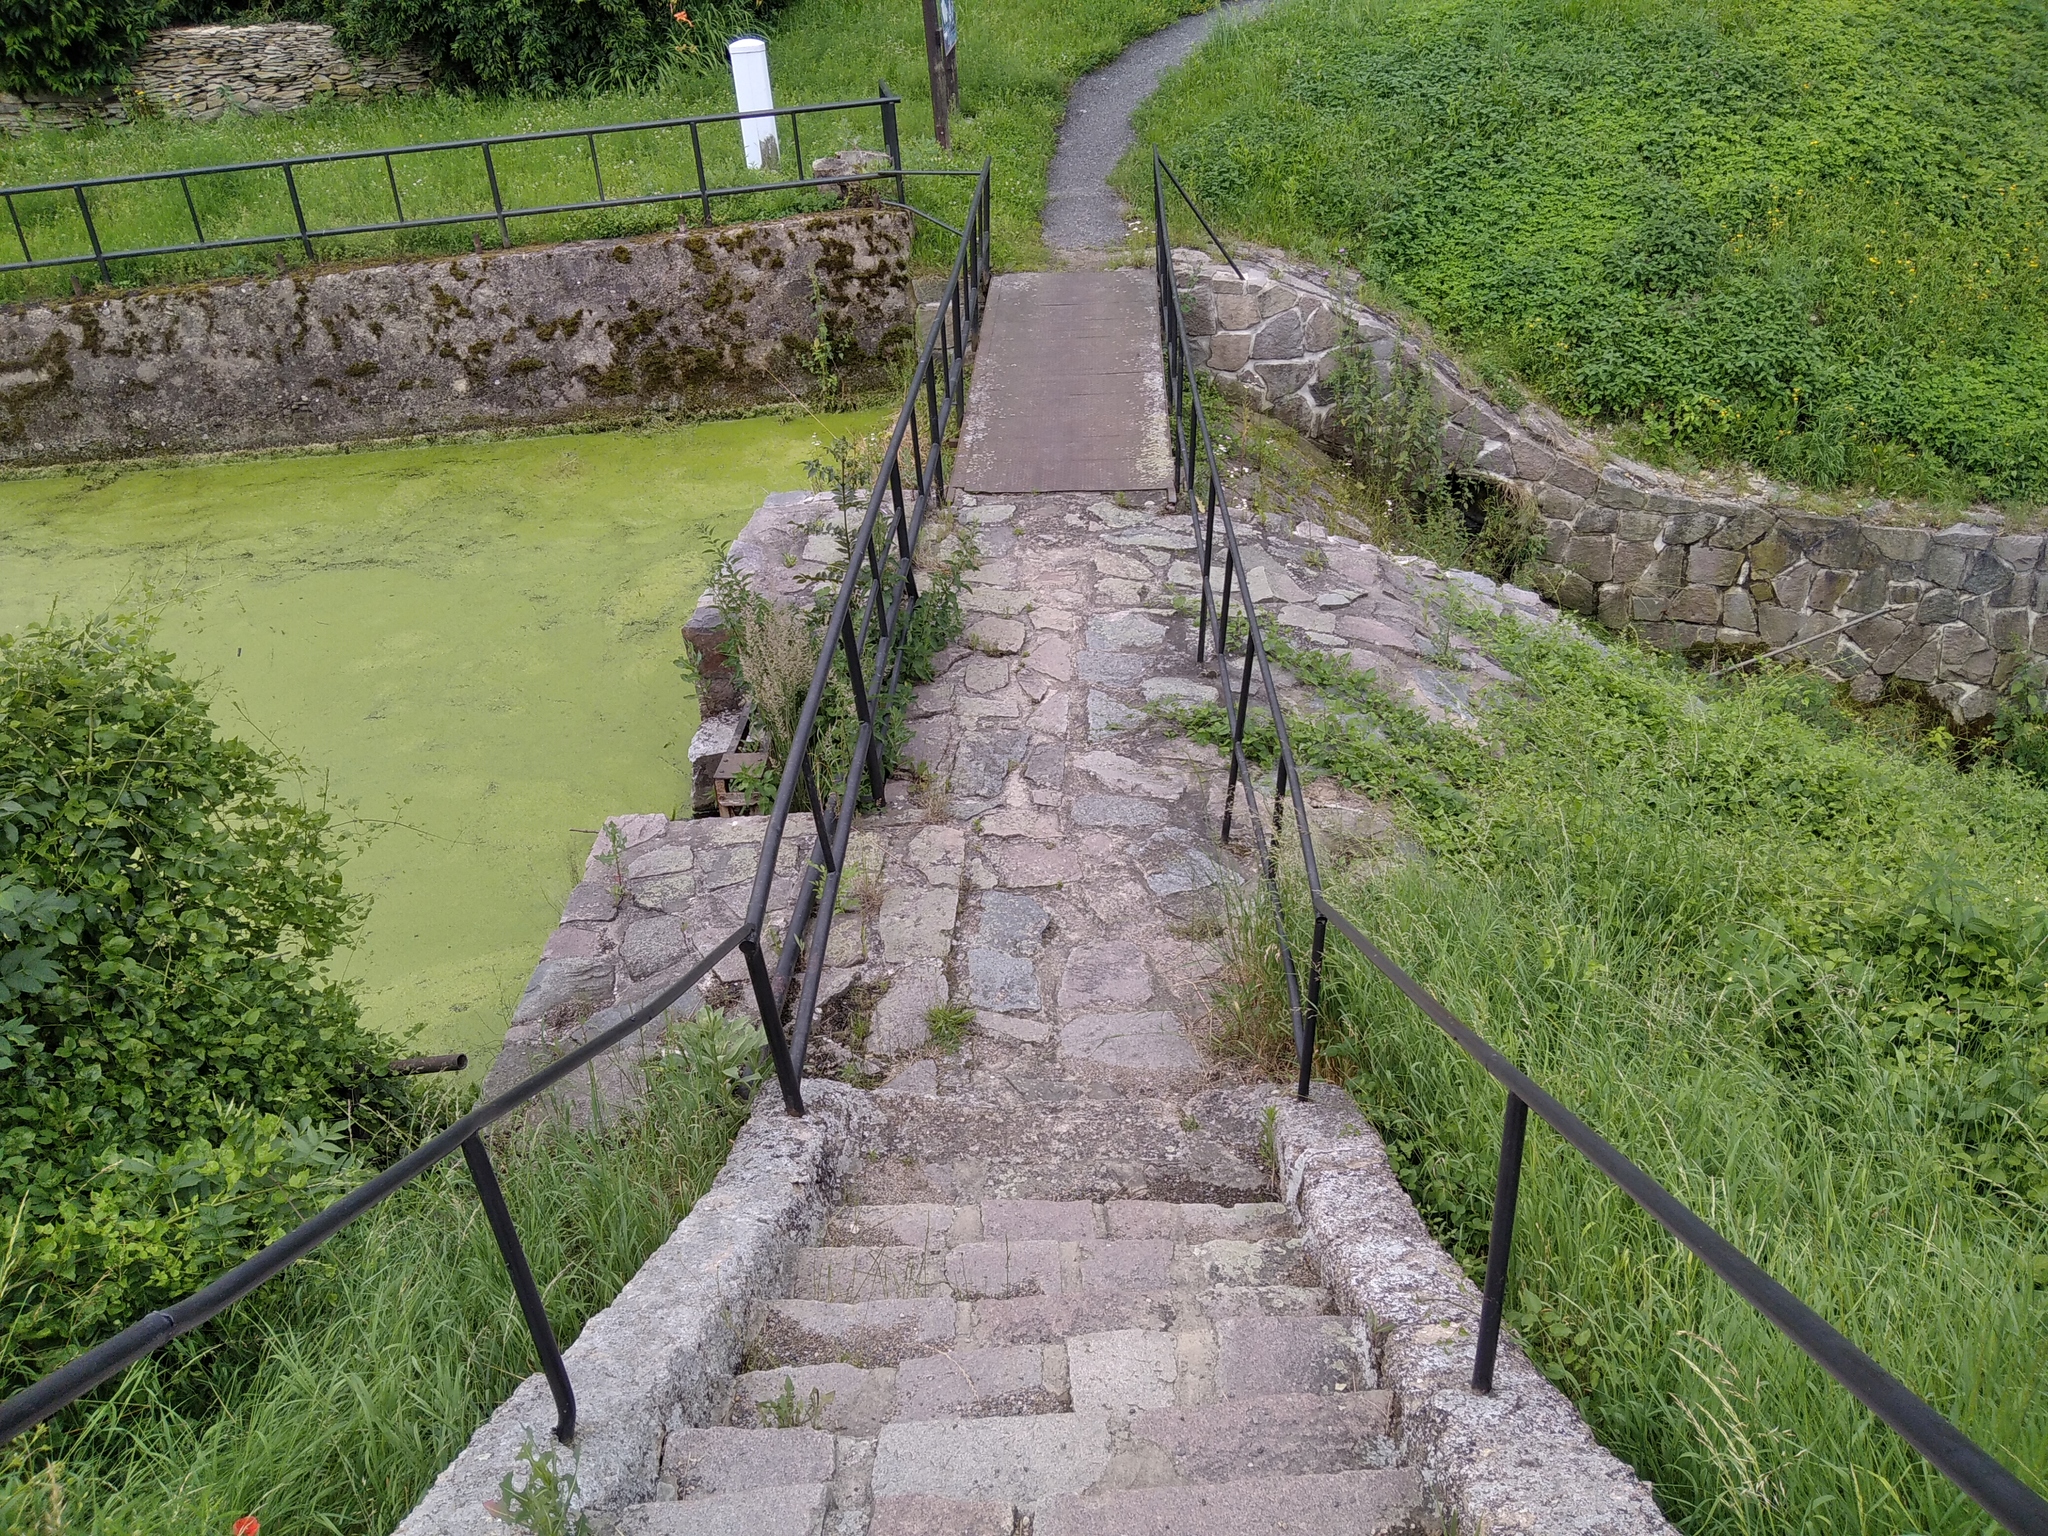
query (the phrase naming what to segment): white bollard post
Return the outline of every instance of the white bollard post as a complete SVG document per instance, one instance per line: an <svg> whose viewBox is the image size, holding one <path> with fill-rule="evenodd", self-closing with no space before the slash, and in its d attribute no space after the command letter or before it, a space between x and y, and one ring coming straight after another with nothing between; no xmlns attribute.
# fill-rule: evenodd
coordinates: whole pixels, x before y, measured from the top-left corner
<svg viewBox="0 0 2048 1536"><path fill-rule="evenodd" d="M740 126L747 167L753 169L779 165L779 152L773 96L765 43L760 37L734 38L728 48L735 88L736 110L742 113L764 113L768 115L742 117Z"/></svg>

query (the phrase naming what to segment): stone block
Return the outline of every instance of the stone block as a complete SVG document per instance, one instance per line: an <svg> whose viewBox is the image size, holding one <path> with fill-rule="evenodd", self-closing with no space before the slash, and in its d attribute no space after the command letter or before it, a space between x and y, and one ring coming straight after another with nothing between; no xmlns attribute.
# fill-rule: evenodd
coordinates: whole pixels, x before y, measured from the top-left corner
<svg viewBox="0 0 2048 1536"><path fill-rule="evenodd" d="M1913 620L1918 624L1931 627L1956 621L1961 617L1961 596L1954 589L1936 588L1927 592L1917 603Z"/></svg>
<svg viewBox="0 0 2048 1536"><path fill-rule="evenodd" d="M1074 1411L1123 1414L1172 1406L1178 1370L1177 1336L1149 1330L1134 1329L1070 1337L1067 1348L1069 1390Z"/></svg>
<svg viewBox="0 0 2048 1536"><path fill-rule="evenodd" d="M1626 627L1631 617L1631 598L1623 585L1617 582L1611 582L1599 587L1596 599L1596 620L1606 628L1618 630Z"/></svg>
<svg viewBox="0 0 2048 1536"><path fill-rule="evenodd" d="M1969 570L1971 551L1938 541L1930 551L1924 563L1927 580L1938 586L1960 589Z"/></svg>
<svg viewBox="0 0 2048 1536"><path fill-rule="evenodd" d="M1997 656L1988 641L1967 625L1953 624L1941 628L1939 639L1941 675L1962 681L1979 684L1988 683L1996 666Z"/></svg>
<svg viewBox="0 0 2048 1536"><path fill-rule="evenodd" d="M1016 1522L1014 1506L1006 1500L959 1500L930 1495L898 1495L874 1499L867 1536L1012 1536Z"/></svg>
<svg viewBox="0 0 2048 1536"><path fill-rule="evenodd" d="M1520 480L1541 483L1547 481L1557 463L1557 457L1552 451L1525 435L1517 433L1510 440L1514 477Z"/></svg>
<svg viewBox="0 0 2048 1536"><path fill-rule="evenodd" d="M1773 648L1785 645L1793 641L1798 634L1800 614L1795 610L1776 605L1763 605L1758 608L1759 633L1766 644Z"/></svg>
<svg viewBox="0 0 2048 1536"><path fill-rule="evenodd" d="M1916 564L1923 560L1931 547L1931 535L1924 529L1872 526L1864 529L1864 540L1888 561Z"/></svg>
<svg viewBox="0 0 2048 1536"><path fill-rule="evenodd" d="M869 1052L884 1055L898 1055L923 1048L929 1037L928 1010L948 1000L948 990L942 959L928 956L896 970L885 993L874 1008L868 1041Z"/></svg>
<svg viewBox="0 0 2048 1536"><path fill-rule="evenodd" d="M1598 515L1598 521L1581 527L1579 520L1586 515L1587 505L1582 498L1556 487L1545 485L1537 492L1536 503L1539 514L1546 518L1571 523L1577 531L1588 533L1602 533L1612 531L1612 509L1593 509Z"/></svg>
<svg viewBox="0 0 2048 1536"><path fill-rule="evenodd" d="M1037 1011L1042 1005L1035 967L1029 958L986 948L970 948L967 957L969 999L974 1007L1000 1013Z"/></svg>
<svg viewBox="0 0 2048 1536"><path fill-rule="evenodd" d="M1303 296L1290 286L1275 282L1258 292L1261 318L1268 318L1288 312L1298 313L1298 306L1302 301Z"/></svg>
<svg viewBox="0 0 2048 1536"><path fill-rule="evenodd" d="M791 1291L793 1297L812 1301L851 1303L942 1296L947 1294L942 1262L921 1246L878 1246L807 1248L797 1252Z"/></svg>
<svg viewBox="0 0 2048 1536"><path fill-rule="evenodd" d="M984 1200L979 1208L981 1235L987 1241L1075 1242L1103 1237L1102 1221L1094 1202L1027 1199Z"/></svg>
<svg viewBox="0 0 2048 1536"><path fill-rule="evenodd" d="M1392 1395L1378 1390L1331 1395L1290 1394L1141 1412L1131 1421L1131 1439L1161 1448L1178 1479L1198 1483L1225 1482L1244 1477L1334 1472L1391 1465L1397 1454L1389 1439Z"/></svg>
<svg viewBox="0 0 2048 1536"><path fill-rule="evenodd" d="M1758 576L1773 579L1792 566L1799 557L1799 549L1786 534L1783 528L1772 530L1750 547L1749 554L1752 572Z"/></svg>
<svg viewBox="0 0 2048 1536"><path fill-rule="evenodd" d="M1807 557L1815 565L1832 570L1855 570L1869 557L1860 525L1850 520L1829 520L1829 526L1808 546Z"/></svg>
<svg viewBox="0 0 2048 1536"><path fill-rule="evenodd" d="M1689 509L1666 515L1663 526L1663 535L1667 544L1691 545L1707 538L1720 527L1721 519L1712 513L1696 509Z"/></svg>
<svg viewBox="0 0 2048 1536"><path fill-rule="evenodd" d="M1600 479L1593 469L1573 459L1559 456L1546 477L1548 483L1581 497L1593 496L1599 487Z"/></svg>
<svg viewBox="0 0 2048 1536"><path fill-rule="evenodd" d="M1275 313L1258 327L1252 343L1251 354L1252 359L1299 359L1303 352L1303 330L1299 313L1291 308Z"/></svg>
<svg viewBox="0 0 2048 1536"><path fill-rule="evenodd" d="M1248 332L1255 328L1260 318L1260 308L1257 298L1239 291L1231 293L1220 284L1215 287L1215 325L1219 332Z"/></svg>
<svg viewBox="0 0 2048 1536"><path fill-rule="evenodd" d="M1772 582L1779 605L1794 609L1805 609L1808 605L1808 599L1818 572L1816 568L1803 561L1777 574Z"/></svg>
<svg viewBox="0 0 2048 1536"><path fill-rule="evenodd" d="M613 1002L615 983L615 963L611 955L543 959L535 969L510 1021L514 1025L581 1019Z"/></svg>
<svg viewBox="0 0 2048 1536"><path fill-rule="evenodd" d="M1705 586L1695 585L1684 587L1664 601L1662 617L1679 622L1709 624L1718 622L1721 614L1721 589Z"/></svg>
<svg viewBox="0 0 2048 1536"><path fill-rule="evenodd" d="M1300 307L1302 318L1302 345L1306 351L1321 352L1336 346L1339 339L1339 327L1336 317L1327 304L1318 299L1304 299Z"/></svg>
<svg viewBox="0 0 2048 1536"><path fill-rule="evenodd" d="M1805 606L1815 612L1832 612L1851 586L1852 573L1836 569L1816 569L1806 594ZM1783 590L1782 578L1779 589Z"/></svg>
<svg viewBox="0 0 2048 1536"><path fill-rule="evenodd" d="M1234 374L1250 360L1252 339L1249 333L1240 331L1220 331L1209 339L1207 365L1212 373L1227 375Z"/></svg>
<svg viewBox="0 0 2048 1536"><path fill-rule="evenodd" d="M830 1484L822 1482L805 1485L775 1486L629 1506L618 1515L612 1526L615 1536L822 1536L830 1501Z"/></svg>
<svg viewBox="0 0 2048 1536"><path fill-rule="evenodd" d="M1737 586L1725 593L1722 606L1721 622L1729 628L1753 635L1758 631L1758 618L1755 604L1749 592Z"/></svg>
<svg viewBox="0 0 2048 1536"><path fill-rule="evenodd" d="M785 1392L807 1411L807 1427L826 1432L873 1436L894 1412L894 1373L892 1369L865 1370L845 1365L829 1364L745 1373L735 1379L729 1420L737 1428L776 1428L778 1423L770 1405L782 1399Z"/></svg>
<svg viewBox="0 0 2048 1536"><path fill-rule="evenodd" d="M1941 647L1939 639L1929 639L1912 650L1911 654L1896 668L1893 675L1904 680L1931 684L1941 672Z"/></svg>
<svg viewBox="0 0 2048 1536"><path fill-rule="evenodd" d="M871 1487L876 1501L908 1494L926 1494L961 1500L1034 1504L1062 1493L1077 1493L1095 1484L1111 1460L1108 1417L1100 1413L1070 1413L941 1422L884 1425L877 1442Z"/></svg>
<svg viewBox="0 0 2048 1536"><path fill-rule="evenodd" d="M898 883L885 886L878 928L883 956L890 961L932 958L943 959L950 954L960 895L956 887L915 887Z"/></svg>
<svg viewBox="0 0 2048 1536"><path fill-rule="evenodd" d="M1991 530L1967 524L1959 524L1935 533L1932 538L1934 547L1973 552L1990 548L1995 536Z"/></svg>
<svg viewBox="0 0 2048 1536"><path fill-rule="evenodd" d="M1741 549L1716 548L1708 544L1695 543L1689 550L1687 560L1687 581L1692 584L1726 588L1734 583L1742 568L1744 557Z"/></svg>
<svg viewBox="0 0 2048 1536"><path fill-rule="evenodd" d="M1059 986L1059 1007L1064 1011L1087 1011L1137 1007L1153 997L1153 986L1144 951L1139 945L1114 941L1102 943L1077 945L1069 955Z"/></svg>
<svg viewBox="0 0 2048 1536"><path fill-rule="evenodd" d="M1997 556L2018 572L2031 572L2040 568L2048 541L2041 534L2001 536L1994 538L1990 547L1992 553Z"/></svg>
<svg viewBox="0 0 2048 1536"><path fill-rule="evenodd" d="M1362 1323L1343 1318L1239 1317L1216 1320L1216 1391L1223 1400L1254 1398L1275 1394L1302 1393L1326 1394L1370 1389L1378 1385L1371 1362L1370 1344Z"/></svg>
<svg viewBox="0 0 2048 1536"><path fill-rule="evenodd" d="M1851 612L1864 613L1875 612L1886 606L1888 583L1882 570L1873 569L1852 573L1847 588L1837 599L1836 607Z"/></svg>
<svg viewBox="0 0 2048 1536"><path fill-rule="evenodd" d="M1061 1406L1056 1382L1048 1384L1043 1345L1013 1345L955 1350L947 1354L906 1361L896 1371L894 1421L899 1422L954 1420L1020 1414L1057 1412Z"/></svg>
<svg viewBox="0 0 2048 1536"><path fill-rule="evenodd" d="M1062 1062L1164 1070L1192 1070L1201 1066L1201 1057L1172 1012L1152 1011L1135 1013L1081 1013L1060 1027L1057 1051Z"/></svg>
<svg viewBox="0 0 2048 1536"><path fill-rule="evenodd" d="M1658 550L1655 556L1634 583L1634 588L1637 592L1666 597L1683 586L1687 552L1684 546L1670 545Z"/></svg>
<svg viewBox="0 0 2048 1536"><path fill-rule="evenodd" d="M765 1366L842 1363L867 1368L898 1364L902 1359L927 1354L951 1344L955 1336L956 1310L954 1301L937 1298L844 1303L804 1300L776 1300L761 1303L754 1355Z"/></svg>
<svg viewBox="0 0 2048 1536"><path fill-rule="evenodd" d="M1610 577L1613 582L1625 585L1636 584L1656 559L1658 552L1652 544L1616 539L1613 549L1610 564Z"/></svg>
<svg viewBox="0 0 2048 1536"><path fill-rule="evenodd" d="M1040 1510L1033 1523L1034 1536L1239 1536L1249 1523L1302 1536L1363 1536L1426 1528L1419 1477L1413 1469L1397 1468L1292 1477L1247 1477L1225 1484L1151 1487L1056 1498Z"/></svg>
<svg viewBox="0 0 2048 1536"><path fill-rule="evenodd" d="M1992 611L1989 638L1994 648L2001 652L2023 651L2026 647L2030 632L2029 616L2024 609L2006 608Z"/></svg>
<svg viewBox="0 0 2048 1536"><path fill-rule="evenodd" d="M1594 497L1601 504L1628 510L1641 510L1647 507L1647 497L1642 490L1610 469L1602 472Z"/></svg>
<svg viewBox="0 0 2048 1536"><path fill-rule="evenodd" d="M1574 535L1572 524L1562 521L1546 521L1544 559L1553 564L1561 564L1565 559Z"/></svg>
<svg viewBox="0 0 2048 1536"><path fill-rule="evenodd" d="M1218 327L1217 300L1213 290L1204 285L1197 285L1186 293L1182 305L1183 327L1188 338L1206 338L1213 335Z"/></svg>
<svg viewBox="0 0 2048 1536"><path fill-rule="evenodd" d="M648 914L632 922L619 946L618 962L630 980L639 981L678 965L696 953L695 948L684 935L679 920L672 916Z"/></svg>
<svg viewBox="0 0 2048 1536"><path fill-rule="evenodd" d="M1625 509L1616 512L1615 531L1624 539L1654 544L1661 537L1663 522L1657 515L1641 509Z"/></svg>
<svg viewBox="0 0 2048 1536"><path fill-rule="evenodd" d="M831 1433L805 1427L770 1432L730 1428L681 1428L670 1431L662 1451L662 1477L673 1484L680 1497L827 1482L834 1472L834 1441Z"/></svg>
<svg viewBox="0 0 2048 1536"><path fill-rule="evenodd" d="M1774 525L1773 513L1766 507L1742 507L1733 511L1707 541L1712 546L1719 549L1744 550L1765 536Z"/></svg>
<svg viewBox="0 0 2048 1536"><path fill-rule="evenodd" d="M1567 543L1561 563L1593 583L1602 583L1610 580L1612 573L1612 542L1606 537L1583 537L1575 536Z"/></svg>
<svg viewBox="0 0 2048 1536"><path fill-rule="evenodd" d="M1973 553L1960 586L1966 594L1984 597L1995 606L2002 606L2006 603L2013 584L2014 568L1990 550Z"/></svg>
<svg viewBox="0 0 2048 1536"><path fill-rule="evenodd" d="M1255 348L1253 363L1249 371L1250 380L1255 382L1276 400L1283 400L1311 381L1314 364L1297 358L1260 360Z"/></svg>

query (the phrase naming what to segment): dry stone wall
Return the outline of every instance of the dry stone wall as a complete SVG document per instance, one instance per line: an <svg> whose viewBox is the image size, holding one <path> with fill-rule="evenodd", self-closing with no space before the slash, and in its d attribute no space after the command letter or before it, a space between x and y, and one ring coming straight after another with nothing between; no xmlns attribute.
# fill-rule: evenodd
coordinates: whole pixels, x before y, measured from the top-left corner
<svg viewBox="0 0 2048 1536"><path fill-rule="evenodd" d="M0 309L0 462L28 463L341 441L476 427L522 425L654 408L706 412L788 400L816 391L810 367L821 323L840 347L839 373L855 387L887 382L887 356L910 337L915 310L906 272L912 229L902 212L856 209L622 241L593 241L445 259L295 273L280 277Z"/></svg>
<svg viewBox="0 0 2048 1536"><path fill-rule="evenodd" d="M2016 671L2048 653L2048 574L2043 537L1965 523L1939 531L1810 513L1788 504L1782 487L1754 495L1704 491L1673 474L1606 454L1555 413L1535 405L1510 413L1463 379L1455 365L1387 315L1346 297L1357 280L1308 269L1264 251L1239 274L1198 252L1177 250L1174 257L1194 358L1235 396L1334 450L1346 446L1333 383L1342 347L1364 345L1384 369L1402 355L1426 368L1446 415L1445 455L1463 471L1509 487L1533 505L1542 520L1544 550L1524 577L1558 604L1668 650L1736 655L1782 652L1817 665L1871 703L1899 683L1923 689L1965 725L1988 718Z"/></svg>
<svg viewBox="0 0 2048 1536"><path fill-rule="evenodd" d="M169 29L155 33L139 52L128 84L121 92L90 98L0 92L0 129L17 133L37 127L71 129L93 122L119 122L151 112L209 122L231 108L254 114L288 111L328 98L347 100L423 92L431 85L425 60L405 52L386 58L346 55L327 24L287 22L243 27L213 25Z"/></svg>

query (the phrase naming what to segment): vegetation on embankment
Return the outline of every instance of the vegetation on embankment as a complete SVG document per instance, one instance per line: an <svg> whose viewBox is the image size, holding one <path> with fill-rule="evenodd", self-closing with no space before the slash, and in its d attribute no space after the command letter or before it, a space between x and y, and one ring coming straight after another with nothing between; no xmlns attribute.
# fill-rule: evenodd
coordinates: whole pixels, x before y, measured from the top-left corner
<svg viewBox="0 0 2048 1536"><path fill-rule="evenodd" d="M1509 394L1517 378L1571 413L1621 424L1623 446L1673 462L1742 460L1807 485L2026 505L2048 500L2048 101L2048 29L2036 0L1292 0L1208 46L1140 111L1139 124L1212 211L1249 235L1358 267L1379 297L1413 309Z"/></svg>
<svg viewBox="0 0 2048 1536"><path fill-rule="evenodd" d="M46 1426L0 1450L0 1529L43 1536L176 1536L227 1531L240 1516L255 1515L266 1536L388 1531L537 1361L478 1200L458 1157L443 1163L204 1330L176 1343ZM672 1231L720 1169L746 1107L733 1088L757 1049L758 1035L707 1015L671 1038L676 1051L652 1066L644 1111L614 1126L580 1131L545 1115L493 1140L493 1161L557 1334L566 1347ZM463 1105L445 1097L424 1099L400 1134L423 1139ZM17 1385L23 1362L0 1340L0 1369Z"/></svg>
<svg viewBox="0 0 2048 1536"><path fill-rule="evenodd" d="M1038 230L1047 170L1071 82L1138 38L1205 7L1211 0L985 0L962 15L959 58L962 101L948 155L934 142L920 9L892 0L794 0L766 28L776 99L786 105L871 97L881 79L902 96L901 127L906 162L921 167L978 168L985 155L996 159L994 238L999 265L1028 268L1044 263ZM162 119L68 133L38 132L0 142L0 183L17 184L733 111L732 84L721 68L671 71L650 85L596 92L488 96L447 89L416 97L198 124ZM282 181L274 174L205 179L191 185L208 238L225 239L295 229ZM177 182L162 188L96 192L93 215L104 246L135 248L188 241L192 223ZM496 165L508 201L533 204L584 200L592 195L588 144L575 140L503 150ZM493 205L480 156L470 153L405 159L394 171L409 215L488 211ZM607 193L616 197L695 186L687 133L604 140L601 151ZM303 172L299 187L310 223L388 220L392 203L382 160ZM516 221L511 236L521 243L673 230L679 210L695 224L694 206L667 205ZM222 273L261 272L301 259L294 246L282 245L116 266L116 282L159 282ZM322 259L468 250L472 227L490 244L496 227L481 224L321 242ZM31 248L38 257L91 250L68 194L16 199ZM805 161L855 143L880 150L879 116L870 111L803 121ZM746 172L735 126L722 124L702 134L711 181L732 186L789 172ZM827 199L784 196L725 200L713 212L725 221L826 205ZM70 275L49 271L0 276L0 298L70 292ZM922 206L964 211L967 185L922 181L914 189ZM932 261L951 262L953 237L925 229L919 250ZM91 267L69 269L90 283Z"/></svg>
<svg viewBox="0 0 2048 1536"><path fill-rule="evenodd" d="M1959 771L1945 735L1900 710L1854 716L1823 681L1793 671L1710 680L1625 644L1469 620L1515 681L1489 692L1477 733L1429 723L1341 662L1279 644L1277 656L1326 702L1295 723L1297 749L1322 772L1393 804L1410 842L1325 853L1329 895L1456 1012L1852 1338L2038 1488L2048 1479L2048 990L2048 783L1990 761ZM1509 1290L1509 1322L1608 1444L1653 1482L1662 1506L1688 1533L1981 1532L1984 1518L1586 1163L1539 1127L1531 1130ZM1319 1072L1348 1086L1386 1139L1400 1177L1440 1239L1477 1275L1484 1260L1502 1107L1500 1090L1344 945L1333 941ZM1292 1058L1275 956L1251 917L1236 944L1230 1037L1272 1059ZM1298 888L1288 901L1299 955L1309 939Z"/></svg>

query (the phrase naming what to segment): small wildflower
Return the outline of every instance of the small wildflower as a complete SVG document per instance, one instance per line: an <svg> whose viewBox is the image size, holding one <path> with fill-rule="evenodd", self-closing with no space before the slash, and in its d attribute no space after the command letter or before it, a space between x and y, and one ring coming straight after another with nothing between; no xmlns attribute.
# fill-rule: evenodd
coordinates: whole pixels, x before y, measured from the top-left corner
<svg viewBox="0 0 2048 1536"><path fill-rule="evenodd" d="M254 1515L246 1515L237 1519L232 1526L232 1536L260 1536L260 1521Z"/></svg>

